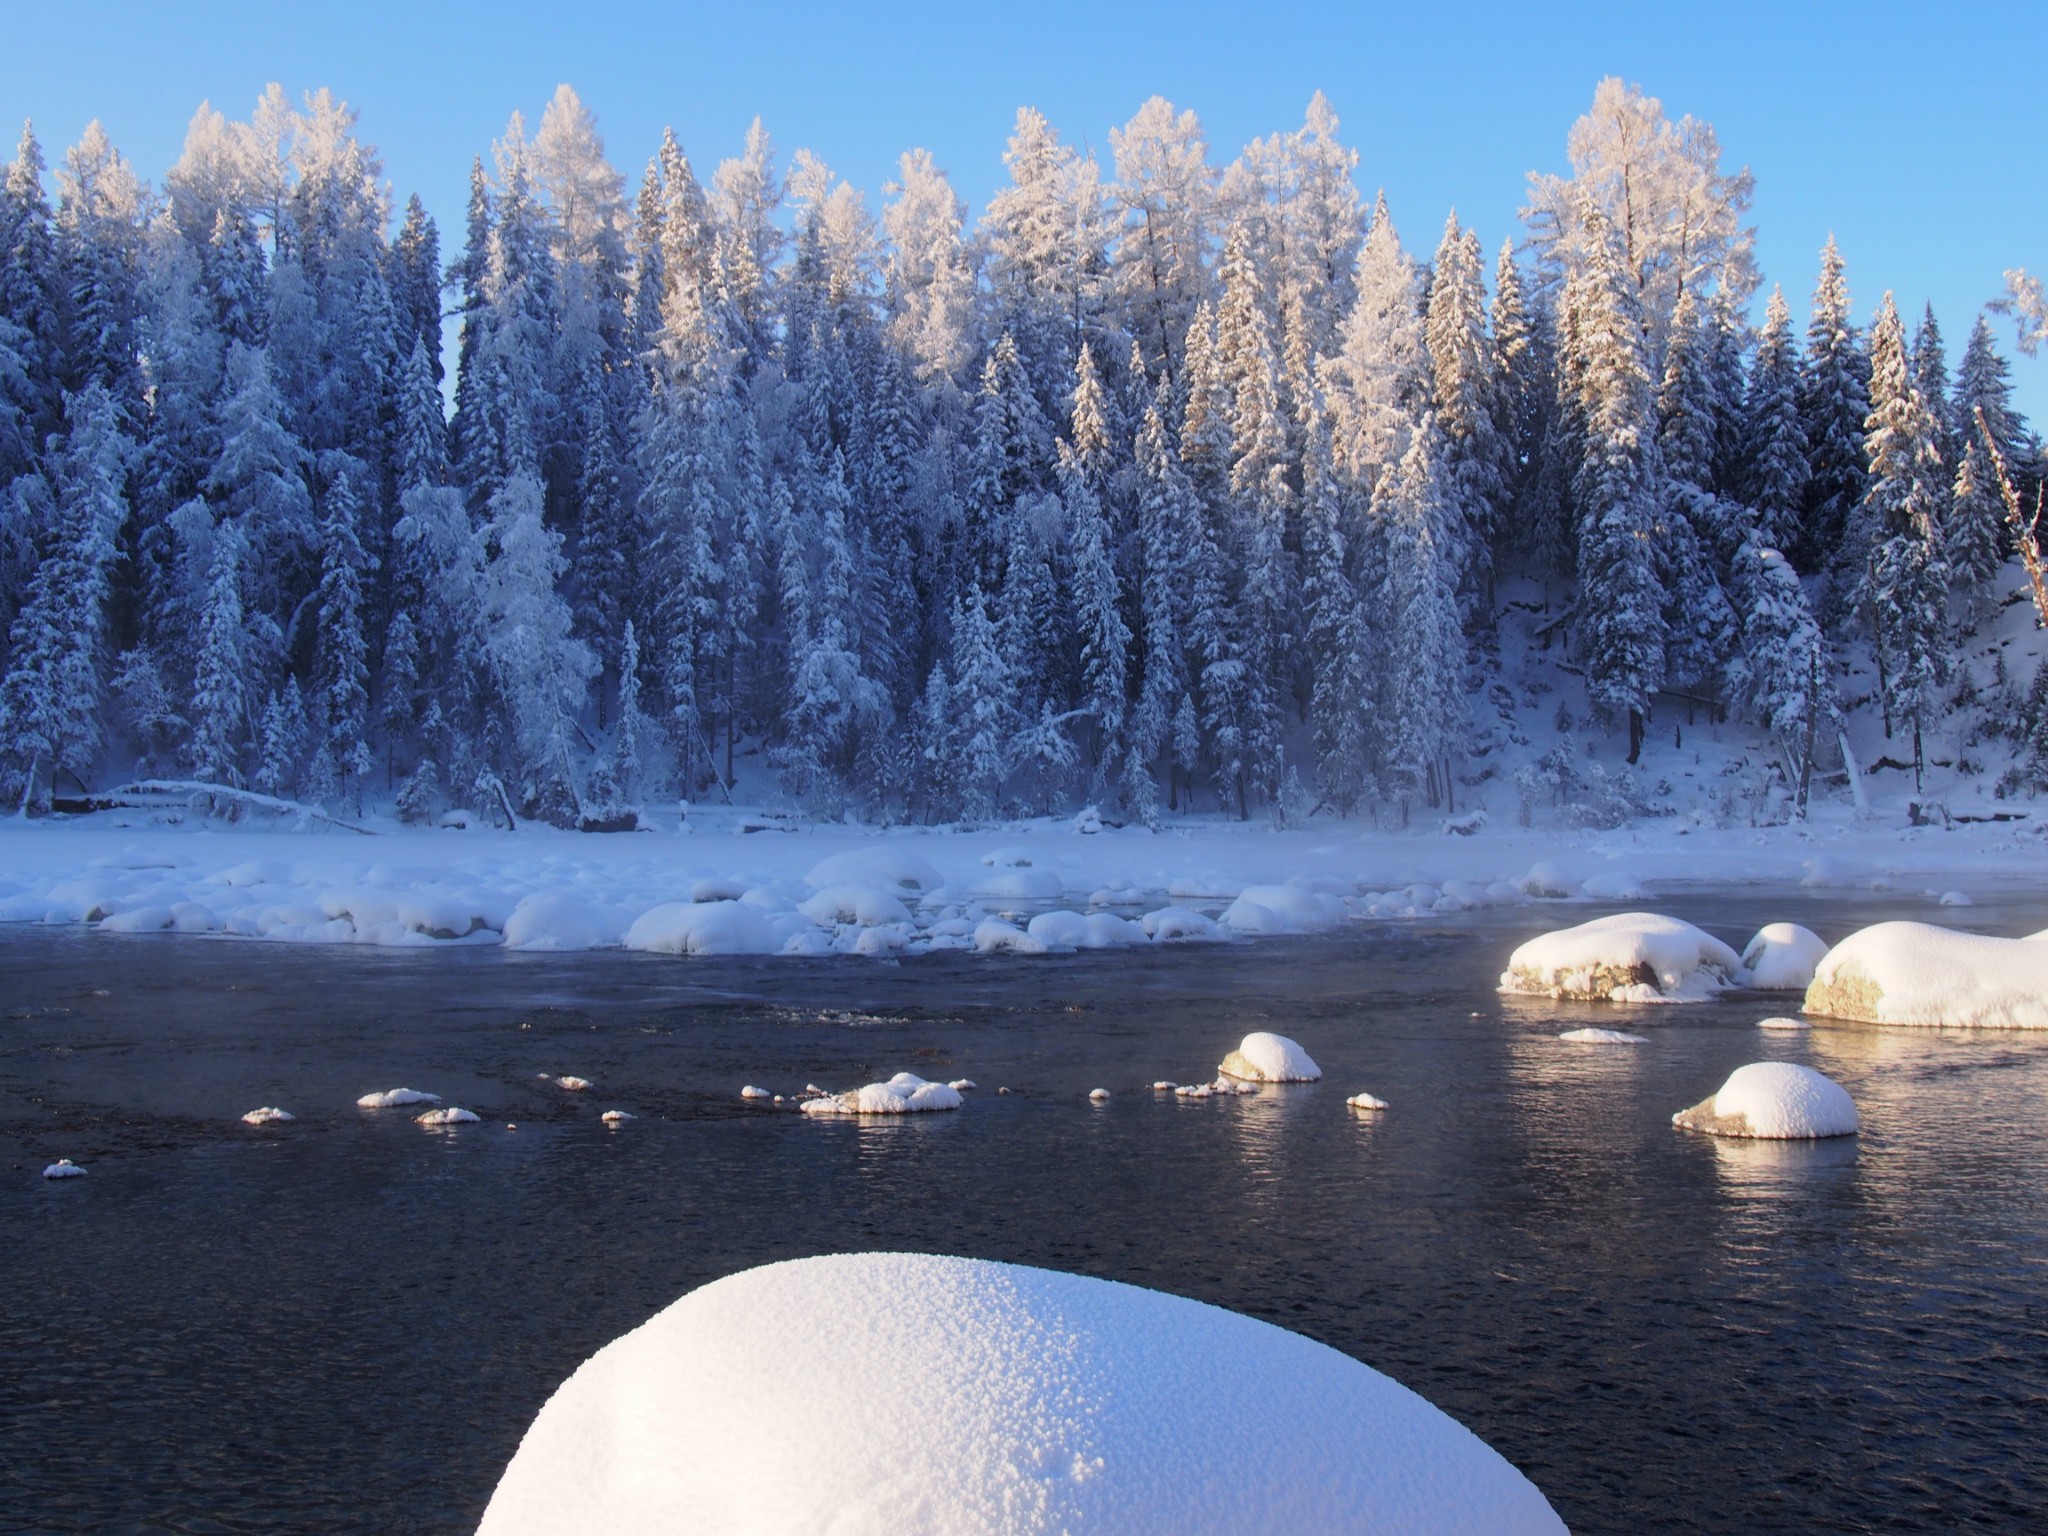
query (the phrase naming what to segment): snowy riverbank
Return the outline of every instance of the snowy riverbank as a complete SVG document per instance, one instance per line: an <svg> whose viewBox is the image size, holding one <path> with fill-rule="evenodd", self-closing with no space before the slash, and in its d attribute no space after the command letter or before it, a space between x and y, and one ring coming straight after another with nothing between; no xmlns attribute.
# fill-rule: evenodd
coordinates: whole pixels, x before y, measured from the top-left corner
<svg viewBox="0 0 2048 1536"><path fill-rule="evenodd" d="M1848 820L1801 827L1714 829L1657 821L1605 833L1484 828L1469 837L1329 823L1282 833L1260 824L1192 821L1159 833L1083 819L1022 822L974 830L807 825L724 808L692 811L686 836L672 813L641 834L587 835L529 826L514 832L377 827L378 836L165 822L160 814L112 812L70 821L0 822L0 922L90 923L111 931L214 933L284 941L412 946L482 943L534 949L640 948L679 953L916 953L936 949L1031 952L1328 929L1348 920L1415 917L1533 901L1635 901L1672 886L1760 884L1926 896L1931 915L1978 897L2042 887L2042 840L2023 823L1914 828Z"/></svg>

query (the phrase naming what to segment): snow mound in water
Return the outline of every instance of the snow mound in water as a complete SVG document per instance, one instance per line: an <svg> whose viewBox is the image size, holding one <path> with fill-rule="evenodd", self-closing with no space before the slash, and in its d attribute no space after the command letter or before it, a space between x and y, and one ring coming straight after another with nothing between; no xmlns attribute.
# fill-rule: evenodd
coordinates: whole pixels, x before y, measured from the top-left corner
<svg viewBox="0 0 2048 1536"><path fill-rule="evenodd" d="M807 1100L801 1107L805 1113L822 1115L843 1114L896 1114L959 1109L963 1102L959 1091L946 1084L930 1082L904 1071L885 1082L872 1083L846 1093L825 1095Z"/></svg>
<svg viewBox="0 0 2048 1536"><path fill-rule="evenodd" d="M748 1100L766 1100L772 1097L770 1091L757 1085L747 1084L740 1089L740 1098Z"/></svg>
<svg viewBox="0 0 2048 1536"><path fill-rule="evenodd" d="M2033 939L1992 938L1906 921L1891 921L1864 928L1836 945L1821 961L1805 997L1804 1010L1810 1014L1881 1024L2008 1028L2048 1028L2048 945Z"/></svg>
<svg viewBox="0 0 2048 1536"><path fill-rule="evenodd" d="M1257 885L1244 888L1219 920L1224 927L1241 934L1298 934L1322 932L1340 923L1347 914L1341 901L1333 896L1295 886L1279 885Z"/></svg>
<svg viewBox="0 0 2048 1536"><path fill-rule="evenodd" d="M42 1177L46 1179L60 1179L86 1176L87 1171L85 1167L75 1164L72 1160L65 1158L46 1166L42 1171Z"/></svg>
<svg viewBox="0 0 2048 1536"><path fill-rule="evenodd" d="M570 1092L587 1092L593 1085L590 1080L573 1074L556 1077L552 1080L557 1087Z"/></svg>
<svg viewBox="0 0 2048 1536"><path fill-rule="evenodd" d="M543 952L562 952L614 947L620 943L627 923L627 916L608 904L576 892L540 892L523 897L508 916L502 934L506 948Z"/></svg>
<svg viewBox="0 0 2048 1536"><path fill-rule="evenodd" d="M1561 1536L1565 1528L1535 1485L1464 1427L1394 1380L1308 1338L1202 1303L1091 1277L963 1258L869 1252L810 1258L757 1267L693 1291L583 1364L541 1409L491 1498L477 1536L648 1536L675 1531L783 1533L888 1531L905 1536L1009 1536L1066 1531L1175 1536L1194 1531L1399 1531L1480 1536ZM796 1369L762 1369L765 1342L801 1363Z"/></svg>
<svg viewBox="0 0 2048 1536"><path fill-rule="evenodd" d="M1253 1082L1301 1082L1320 1080L1322 1070L1301 1046L1291 1039L1271 1032L1259 1031L1246 1035L1237 1049L1224 1058L1217 1069L1222 1076Z"/></svg>
<svg viewBox="0 0 2048 1536"><path fill-rule="evenodd" d="M970 883L969 894L981 898L1032 901L1057 899L1064 894L1064 885L1059 875L1049 870L1025 867L1021 868L1000 868L976 878Z"/></svg>
<svg viewBox="0 0 2048 1536"><path fill-rule="evenodd" d="M1139 925L1147 936L1157 942L1213 942L1225 937L1214 919L1186 907L1168 906L1146 914L1139 920Z"/></svg>
<svg viewBox="0 0 2048 1536"><path fill-rule="evenodd" d="M1761 928L1751 939L1742 954L1742 963L1751 973L1751 986L1765 990L1803 991L1811 983L1815 970L1827 952L1827 943L1805 927L1790 923L1773 923Z"/></svg>
<svg viewBox="0 0 2048 1536"><path fill-rule="evenodd" d="M1740 958L1730 947L1687 922L1657 914L1624 912L1529 940L1514 951L1498 988L1505 993L1635 1003L1704 1001L1716 992L1747 980Z"/></svg>
<svg viewBox="0 0 2048 1536"><path fill-rule="evenodd" d="M1938 904L1945 907L1967 907L1975 905L1973 898L1966 893L1958 890L1951 890L1942 894L1938 900Z"/></svg>
<svg viewBox="0 0 2048 1536"><path fill-rule="evenodd" d="M1367 1092L1362 1091L1346 1099L1347 1106L1364 1111L1385 1111L1389 1106L1387 1102Z"/></svg>
<svg viewBox="0 0 2048 1536"><path fill-rule="evenodd" d="M1847 1091L1815 1069L1786 1062L1760 1062L1737 1068L1714 1096L1672 1116L1675 1126L1721 1135L1765 1139L1812 1139L1857 1133L1859 1126L1857 1111Z"/></svg>
<svg viewBox="0 0 2048 1536"><path fill-rule="evenodd" d="M1643 882L1631 873L1619 869L1594 874L1584 881L1581 889L1584 895L1592 899L1616 901L1645 899L1649 893Z"/></svg>
<svg viewBox="0 0 2048 1536"><path fill-rule="evenodd" d="M614 1109L606 1111L600 1116L602 1122L609 1125L616 1125L636 1119L638 1117L629 1112Z"/></svg>
<svg viewBox="0 0 2048 1536"><path fill-rule="evenodd" d="M1610 1029L1586 1027L1561 1033L1558 1038L1563 1041L1575 1043L1611 1045L1628 1045L1648 1043L1647 1037Z"/></svg>
<svg viewBox="0 0 2048 1536"><path fill-rule="evenodd" d="M804 877L805 883L815 889L849 884L876 885L900 892L921 893L936 890L945 883L939 871L923 858L902 848L876 847L851 849L828 857L815 864Z"/></svg>
<svg viewBox="0 0 2048 1536"><path fill-rule="evenodd" d="M430 1111L416 1117L416 1123L428 1127L436 1127L460 1124L479 1123L480 1117L476 1114L460 1107L449 1107Z"/></svg>
<svg viewBox="0 0 2048 1536"><path fill-rule="evenodd" d="M244 1123L254 1126L291 1122L296 1118L289 1112L279 1107L262 1107L249 1111L240 1117Z"/></svg>
<svg viewBox="0 0 2048 1536"><path fill-rule="evenodd" d="M848 924L870 927L910 921L910 913L900 900L877 884L841 884L823 889L799 904L797 910L813 922L823 925Z"/></svg>
<svg viewBox="0 0 2048 1536"><path fill-rule="evenodd" d="M407 1088L389 1090L365 1094L356 1101L358 1107L370 1109L407 1106L417 1104L440 1104L441 1096Z"/></svg>
<svg viewBox="0 0 2048 1536"><path fill-rule="evenodd" d="M1774 1016L1759 1020L1757 1027L1765 1031L1792 1032L1809 1030L1810 1026L1806 1021L1790 1017Z"/></svg>
<svg viewBox="0 0 2048 1536"><path fill-rule="evenodd" d="M773 954L783 946L784 938L756 907L734 899L700 903L664 903L642 914L625 932L623 942L626 949L680 955Z"/></svg>

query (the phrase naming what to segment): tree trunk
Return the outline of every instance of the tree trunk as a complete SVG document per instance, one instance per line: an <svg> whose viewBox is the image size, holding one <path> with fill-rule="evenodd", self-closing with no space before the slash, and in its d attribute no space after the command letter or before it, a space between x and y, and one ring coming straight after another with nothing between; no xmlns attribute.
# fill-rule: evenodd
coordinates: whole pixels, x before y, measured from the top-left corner
<svg viewBox="0 0 2048 1536"><path fill-rule="evenodd" d="M1645 733L1645 721L1640 709L1631 706L1628 719L1629 745L1626 761L1632 766L1639 761Z"/></svg>

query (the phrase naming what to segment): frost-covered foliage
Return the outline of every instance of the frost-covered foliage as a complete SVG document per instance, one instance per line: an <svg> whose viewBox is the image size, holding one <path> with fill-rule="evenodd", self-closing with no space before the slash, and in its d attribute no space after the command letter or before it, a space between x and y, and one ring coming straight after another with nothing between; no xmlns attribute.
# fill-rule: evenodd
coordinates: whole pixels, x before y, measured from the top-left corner
<svg viewBox="0 0 2048 1536"><path fill-rule="evenodd" d="M1908 340L1889 304L1868 336L1853 323L1845 261L1830 241L1803 344L1776 292L1753 339L1743 318L1757 289L1749 171L1725 169L1712 128L1610 79L1569 134L1570 176L1532 179L1526 240L1487 269L1478 233L1451 216L1427 266L1405 247L1384 196L1367 206L1329 101L1222 165L1194 112L1155 97L1094 154L1024 108L1002 154L1009 178L977 220L928 151L910 150L875 208L808 149L783 159L758 121L739 156L704 173L667 133L633 184L612 163L594 115L568 86L476 159L453 260L418 198L395 208L378 155L336 97L267 91L246 123L204 108L158 190L93 125L53 172L30 132L0 181L0 794L29 810L136 766L359 812L368 797L417 822L467 804L487 815L628 826L641 804L722 795L751 762L812 812L945 821L1097 807L1150 825L1189 809L1275 819L1468 811L1466 786L1512 775L1525 806L1603 825L1636 813L1648 791L1570 748L1519 762L1507 589L1547 583L1562 615L1539 633L1596 728L1628 733L1629 761L1676 710L1767 732L1794 815L1865 700L1917 743L1967 698L1976 735L2013 734L1950 669L1957 623L1984 625L2009 543L1994 458L2032 490L2036 457L1987 325L1975 325L1952 373L1931 312ZM1845 681L1866 647L1883 675ZM2048 783L2024 763L2009 789Z"/></svg>

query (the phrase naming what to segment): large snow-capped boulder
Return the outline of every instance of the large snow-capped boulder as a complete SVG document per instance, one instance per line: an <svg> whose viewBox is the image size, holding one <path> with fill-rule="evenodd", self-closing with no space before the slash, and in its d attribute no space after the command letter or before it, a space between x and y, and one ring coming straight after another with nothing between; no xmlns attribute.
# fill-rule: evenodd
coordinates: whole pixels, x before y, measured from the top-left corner
<svg viewBox="0 0 2048 1536"><path fill-rule="evenodd" d="M1219 919L1221 925L1238 934L1252 935L1302 934L1325 931L1341 922L1347 913L1341 901L1334 896L1292 885L1257 885L1244 888Z"/></svg>
<svg viewBox="0 0 2048 1536"><path fill-rule="evenodd" d="M1302 1082L1320 1080L1322 1070L1301 1046L1289 1037L1259 1030L1245 1036L1237 1049L1228 1054L1219 1065L1219 1075L1254 1082Z"/></svg>
<svg viewBox="0 0 2048 1536"><path fill-rule="evenodd" d="M1850 1094L1825 1075L1807 1066L1783 1062L1760 1062L1738 1068L1712 1097L1673 1116L1675 1126L1719 1135L1764 1139L1816 1139L1857 1133L1859 1118Z"/></svg>
<svg viewBox="0 0 2048 1536"><path fill-rule="evenodd" d="M806 873L805 883L816 889L850 884L875 885L900 893L921 894L935 890L945 883L938 870L918 855L900 847L882 846L846 850L821 860Z"/></svg>
<svg viewBox="0 0 2048 1536"><path fill-rule="evenodd" d="M1651 913L1622 913L1530 939L1514 951L1498 987L1504 993L1632 1003L1692 1002L1705 1000L1724 988L1744 984L1747 979L1740 957L1726 944L1685 921Z"/></svg>
<svg viewBox="0 0 2048 1536"><path fill-rule="evenodd" d="M2033 939L2008 939L1982 936L1914 922L1890 921L1859 930L1828 951L1817 968L1803 1007L1810 1014L1879 1024L2011 1028L2048 1028L2048 945Z"/></svg>
<svg viewBox="0 0 2048 1536"><path fill-rule="evenodd" d="M1566 1530L1535 1485L1464 1427L1399 1383L1321 1344L1260 1321L1189 1300L1101 1279L963 1258L873 1252L802 1259L752 1269L697 1289L593 1356L544 1404L492 1496L478 1536L666 1536L670 1533L893 1533L897 1536L1017 1536L1064 1531L1169 1536L1201 1531L1325 1533L1379 1530L1448 1536L1517 1536Z"/></svg>
<svg viewBox="0 0 2048 1536"><path fill-rule="evenodd" d="M1828 948L1824 940L1805 927L1790 923L1772 923L1759 929L1742 951L1742 963L1751 973L1750 985L1763 990L1804 991L1811 982L1815 971Z"/></svg>

